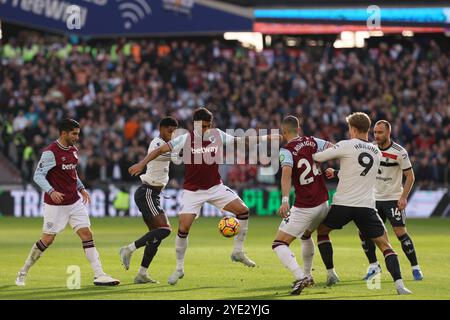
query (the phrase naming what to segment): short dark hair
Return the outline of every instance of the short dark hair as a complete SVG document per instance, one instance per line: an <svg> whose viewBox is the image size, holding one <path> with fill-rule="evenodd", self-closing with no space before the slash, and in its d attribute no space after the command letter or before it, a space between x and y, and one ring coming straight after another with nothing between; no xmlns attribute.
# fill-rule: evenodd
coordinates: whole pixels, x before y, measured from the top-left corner
<svg viewBox="0 0 450 320"><path fill-rule="evenodd" d="M294 116L290 115L291 116L286 116L282 121L282 126L286 126L291 132L296 131L297 131L300 126L300 123L298 118Z"/></svg>
<svg viewBox="0 0 450 320"><path fill-rule="evenodd" d="M63 132L70 132L74 130L76 128L80 128L80 124L76 121L74 119L66 118L59 124L59 130L60 134Z"/></svg>
<svg viewBox="0 0 450 320"><path fill-rule="evenodd" d="M388 121L384 120L380 120L376 122L375 125L376 126L380 124L383 124L387 130L388 129L390 132L391 130L391 125Z"/></svg>
<svg viewBox="0 0 450 320"><path fill-rule="evenodd" d="M193 121L204 121L211 122L213 118L213 114L207 109L202 107L195 110L193 114Z"/></svg>
<svg viewBox="0 0 450 320"><path fill-rule="evenodd" d="M168 116L163 118L162 118L159 123L159 127L168 127L172 126L174 127L178 127L178 122L174 117Z"/></svg>
<svg viewBox="0 0 450 320"><path fill-rule="evenodd" d="M369 117L366 113L360 112L356 112L346 117L346 119L347 123L351 126L355 128L361 133L367 133L369 130L371 126L371 121Z"/></svg>

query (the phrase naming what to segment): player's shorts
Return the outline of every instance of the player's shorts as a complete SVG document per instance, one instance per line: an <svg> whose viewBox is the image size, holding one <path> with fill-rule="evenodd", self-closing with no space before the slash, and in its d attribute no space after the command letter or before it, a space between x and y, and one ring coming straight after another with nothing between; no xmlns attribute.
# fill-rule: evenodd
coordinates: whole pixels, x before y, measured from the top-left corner
<svg viewBox="0 0 450 320"><path fill-rule="evenodd" d="M341 229L352 220L364 236L371 239L382 236L386 230L384 224L375 209L362 207L355 207L336 205L332 205L327 216L323 222L324 225L333 229Z"/></svg>
<svg viewBox="0 0 450 320"><path fill-rule="evenodd" d="M61 232L66 228L67 224L69 224L75 232L82 228L90 228L90 221L88 213L85 206L82 201L82 199L80 199L73 204L69 205L50 205L45 203L43 209L44 222L43 227L43 233L48 234L57 234Z"/></svg>
<svg viewBox="0 0 450 320"><path fill-rule="evenodd" d="M306 230L314 231L326 217L328 213L329 209L328 200L320 205L315 207L309 208L304 208L292 207L290 211L290 216L282 220L282 221L279 227L279 230L290 235L294 237L301 237Z"/></svg>
<svg viewBox="0 0 450 320"><path fill-rule="evenodd" d="M161 188L151 186L146 184L142 184L136 191L134 195L135 202L139 209L142 214L143 218L146 222L152 222L153 218L157 216L165 213L163 209L160 204L160 198Z"/></svg>
<svg viewBox="0 0 450 320"><path fill-rule="evenodd" d="M404 227L406 224L406 214L405 210L399 210L397 203L399 201L376 201L376 206L379 216L385 223L387 218L393 227Z"/></svg>
<svg viewBox="0 0 450 320"><path fill-rule="evenodd" d="M207 202L221 210L228 204L233 201L241 198L235 192L228 187L222 184L220 184L210 188L206 190L196 190L198 191L183 190L180 209L179 214L194 214L198 217L203 204Z"/></svg>

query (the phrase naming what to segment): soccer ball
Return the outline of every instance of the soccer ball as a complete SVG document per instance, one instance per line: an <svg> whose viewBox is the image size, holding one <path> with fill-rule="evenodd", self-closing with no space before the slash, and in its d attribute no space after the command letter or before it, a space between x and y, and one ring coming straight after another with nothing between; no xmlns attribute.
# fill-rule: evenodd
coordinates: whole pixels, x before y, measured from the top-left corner
<svg viewBox="0 0 450 320"><path fill-rule="evenodd" d="M223 217L220 221L218 226L219 230L219 231L223 236L228 238L233 237L239 233L240 227L239 221L235 218L231 217Z"/></svg>

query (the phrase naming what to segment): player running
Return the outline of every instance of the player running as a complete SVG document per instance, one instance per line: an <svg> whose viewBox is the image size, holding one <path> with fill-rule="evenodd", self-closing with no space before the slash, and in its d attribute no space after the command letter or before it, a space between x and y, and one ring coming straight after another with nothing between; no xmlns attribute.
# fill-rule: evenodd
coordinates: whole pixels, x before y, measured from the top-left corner
<svg viewBox="0 0 450 320"><path fill-rule="evenodd" d="M256 265L254 261L250 260L243 251L243 245L248 229L249 209L235 192L223 184L220 176L218 163L214 160L221 152L224 145L235 142L238 138L227 134L218 129L211 129L213 117L212 113L205 108L199 108L193 113L194 131L180 136L172 140L148 154L143 160L129 168L129 174L134 175L139 174L148 162L152 161L162 154L172 151L176 153L183 149L185 165L184 187L179 216L179 226L176 238L176 269L168 280L168 284L175 285L184 275L184 259L188 244L188 237L190 229L194 221L199 215L203 204L207 202L215 206L221 210L230 212L236 215L241 227L239 234L234 237L234 249L231 255L232 261L240 262L247 266L252 267ZM247 144L248 139L244 139Z"/></svg>
<svg viewBox="0 0 450 320"><path fill-rule="evenodd" d="M90 197L77 175L76 168L78 161L78 150L74 145L79 139L80 127L79 123L71 119L64 119L59 126L60 135L57 140L45 148L35 171L34 180L45 193L43 213L44 218L43 233L40 240L33 245L24 265L17 274L16 285L24 286L27 275L30 269L41 256L44 251L52 244L57 234L63 231L69 223L82 241L82 246L94 272L94 285L117 285L121 282L104 273L97 250L94 245L93 237L90 227L90 220L84 204L89 203ZM82 195L81 200L78 192Z"/></svg>
<svg viewBox="0 0 450 320"><path fill-rule="evenodd" d="M272 248L284 266L291 271L295 278L292 289L291 294L300 294L305 287L315 285L311 274L314 251L314 243L310 235L325 218L328 212L328 193L321 170L313 160L312 155L333 145L325 141L314 137L300 136L299 120L293 116L288 116L282 120L282 134L286 144L280 151L280 159L282 170L281 186L282 192L282 203L278 211L284 219L281 223ZM289 246L295 239L302 237L302 251L304 266L304 271L299 266ZM289 203L289 196L292 182L294 184L295 192L295 204L291 210Z"/></svg>
<svg viewBox="0 0 450 320"><path fill-rule="evenodd" d="M406 230L406 214L405 210L407 203L407 199L415 180L413 169L406 150L396 143L391 140L391 126L389 122L385 120L379 120L374 127L374 134L375 140L381 152L381 162L376 179L375 192L376 207L381 218L385 223L387 218L393 228L394 232L401 243L404 252L410 262L414 280L423 280L423 275L418 263L413 242ZM363 280L369 280L382 271L376 256L374 243L369 239L367 239L360 233L363 249L370 263L367 274ZM403 187L402 182L403 174L406 179Z"/></svg>
<svg viewBox="0 0 450 320"><path fill-rule="evenodd" d="M145 246L144 253L139 271L134 280L135 284L152 283L158 283L158 281L151 279L147 273L150 264L157 252L159 246L163 240L170 235L171 227L167 216L160 205L160 194L169 180L169 169L171 158L170 152L162 154L153 161L148 163L146 173L140 176L142 184L135 192L135 201L149 230L145 235L133 242L127 246L121 248L119 253L123 265L128 271L132 254L137 249ZM152 140L148 149L148 153L167 143L178 126L177 120L172 117L165 117L160 121L159 126L160 135Z"/></svg>
<svg viewBox="0 0 450 320"><path fill-rule="evenodd" d="M328 234L335 229L340 229L351 221L355 223L364 237L372 240L384 254L386 266L394 281L398 294L411 294L412 292L406 288L402 280L400 267L397 255L392 248L388 240L385 226L375 210L375 201L374 190L381 157L381 152L378 147L368 142L368 134L371 123L370 118L364 113L358 112L352 114L346 118L348 124L351 139L341 141L331 148L313 155L313 159L318 162L323 162L334 159L340 159L339 181L332 205L328 215L318 229L318 247L328 273L327 285L332 285L339 280L334 270L332 245Z"/></svg>

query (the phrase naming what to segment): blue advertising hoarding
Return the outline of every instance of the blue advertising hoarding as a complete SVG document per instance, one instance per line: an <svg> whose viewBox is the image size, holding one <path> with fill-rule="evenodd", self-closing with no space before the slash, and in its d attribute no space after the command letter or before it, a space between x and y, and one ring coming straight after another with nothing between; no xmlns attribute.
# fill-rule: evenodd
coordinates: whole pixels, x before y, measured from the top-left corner
<svg viewBox="0 0 450 320"><path fill-rule="evenodd" d="M64 33L91 36L138 35L173 34L208 33L231 31L252 31L252 14L244 11L230 9L230 5L221 5L211 1L203 0L0 0L0 20Z"/></svg>

